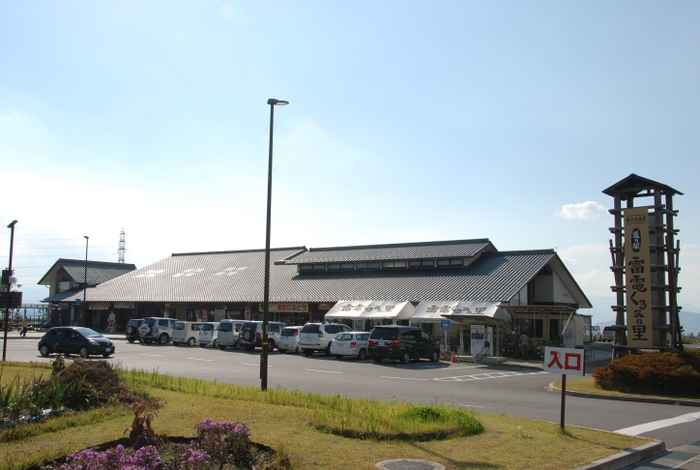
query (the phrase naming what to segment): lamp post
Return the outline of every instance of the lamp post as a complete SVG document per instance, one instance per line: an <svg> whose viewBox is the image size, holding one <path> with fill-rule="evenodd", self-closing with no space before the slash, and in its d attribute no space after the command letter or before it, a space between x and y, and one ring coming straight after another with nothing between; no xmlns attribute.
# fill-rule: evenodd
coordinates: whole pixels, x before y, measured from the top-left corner
<svg viewBox="0 0 700 470"><path fill-rule="evenodd" d="M87 326L85 322L86 322L85 307L86 298L87 278L88 256L88 252L89 236L83 236L86 240L86 249L84 271L83 296L83 300L81 305L82 321L83 324L80 326Z"/></svg>
<svg viewBox="0 0 700 470"><path fill-rule="evenodd" d="M18 220L13 220L7 227L11 229L11 233L9 259L7 289L7 304L4 316L3 328L4 330L4 336L2 360L5 361L6 357L9 316L9 314L11 303L11 283L10 279L12 276L13 245L14 235L14 227Z"/></svg>
<svg viewBox="0 0 700 470"><path fill-rule="evenodd" d="M269 289L270 267L270 248L271 214L272 180L273 146L274 110L275 106L284 106L290 103L287 101L279 100L270 98L267 102L270 107L270 125L269 148L268 182L267 201L266 238L264 276L263 308L262 343L262 351L260 368L261 390L267 390L268 367L268 333L269 311Z"/></svg>

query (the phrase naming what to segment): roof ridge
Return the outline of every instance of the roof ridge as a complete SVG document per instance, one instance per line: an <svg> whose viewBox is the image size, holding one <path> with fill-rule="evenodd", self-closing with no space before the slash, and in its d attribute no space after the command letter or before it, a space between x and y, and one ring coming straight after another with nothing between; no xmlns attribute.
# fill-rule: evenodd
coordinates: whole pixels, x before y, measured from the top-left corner
<svg viewBox="0 0 700 470"><path fill-rule="evenodd" d="M488 238L483 238L481 239L451 240L445 241L419 242L410 242L390 244L357 245L332 247L314 248L309 248L307 252L312 252L336 250L365 249L372 248L390 248L414 246L431 246L453 244L468 244L487 243L491 243Z"/></svg>
<svg viewBox="0 0 700 470"><path fill-rule="evenodd" d="M246 253L263 252L266 250L263 248L261 249L233 250L214 251L206 252L195 252L173 253L171 255L172 257L179 256L206 255L230 254L237 253ZM279 251L294 250L301 251L306 249L306 247L303 246L299 247L272 248L271 247L271 251Z"/></svg>

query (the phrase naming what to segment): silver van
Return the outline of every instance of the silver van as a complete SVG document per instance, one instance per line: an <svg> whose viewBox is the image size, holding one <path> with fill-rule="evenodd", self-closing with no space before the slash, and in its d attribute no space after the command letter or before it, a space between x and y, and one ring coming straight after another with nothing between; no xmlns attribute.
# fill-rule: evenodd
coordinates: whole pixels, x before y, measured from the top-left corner
<svg viewBox="0 0 700 470"><path fill-rule="evenodd" d="M231 347L236 350L242 349L239 335L241 327L245 322L245 320L240 320L226 319L220 321L218 333L218 345L221 350L225 350L227 347Z"/></svg>
<svg viewBox="0 0 700 470"><path fill-rule="evenodd" d="M176 321L173 326L172 337L172 341L173 345L177 346L181 344L188 344L189 346L193 346L198 342L199 332L203 326L203 322L181 321Z"/></svg>
<svg viewBox="0 0 700 470"><path fill-rule="evenodd" d="M219 322L204 322L199 332L198 341L200 347L204 348L210 345L213 347L217 347L218 343L218 336Z"/></svg>

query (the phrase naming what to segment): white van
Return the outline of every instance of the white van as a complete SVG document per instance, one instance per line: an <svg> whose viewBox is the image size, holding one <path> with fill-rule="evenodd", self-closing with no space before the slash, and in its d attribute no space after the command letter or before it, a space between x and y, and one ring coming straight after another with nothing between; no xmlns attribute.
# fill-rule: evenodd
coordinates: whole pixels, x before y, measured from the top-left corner
<svg viewBox="0 0 700 470"><path fill-rule="evenodd" d="M231 347L236 350L242 349L242 346L240 342L239 334L241 327L245 322L245 320L240 320L226 319L220 321L219 326L217 343L220 349L224 351L227 347Z"/></svg>
<svg viewBox="0 0 700 470"><path fill-rule="evenodd" d="M203 323L199 322L183 321L176 321L173 326L172 341L175 346L186 343L190 346L194 345L198 342L199 332L201 330Z"/></svg>
<svg viewBox="0 0 700 470"><path fill-rule="evenodd" d="M209 345L213 347L217 347L218 343L218 336L219 322L204 322L200 331L198 340L200 347L204 348Z"/></svg>

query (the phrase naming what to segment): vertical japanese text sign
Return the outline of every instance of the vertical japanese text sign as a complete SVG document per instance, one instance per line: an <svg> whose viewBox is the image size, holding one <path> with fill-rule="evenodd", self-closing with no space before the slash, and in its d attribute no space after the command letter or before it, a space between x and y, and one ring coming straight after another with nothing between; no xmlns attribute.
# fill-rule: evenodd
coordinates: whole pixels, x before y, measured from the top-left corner
<svg viewBox="0 0 700 470"><path fill-rule="evenodd" d="M545 347L544 372L551 373L560 373L566 375L571 375L584 376L585 368L585 352L583 349L571 348Z"/></svg>
<svg viewBox="0 0 700 470"><path fill-rule="evenodd" d="M627 342L629 347L648 348L653 347L650 252L649 216L647 208L629 208L624 210L625 258L625 280L627 323Z"/></svg>

